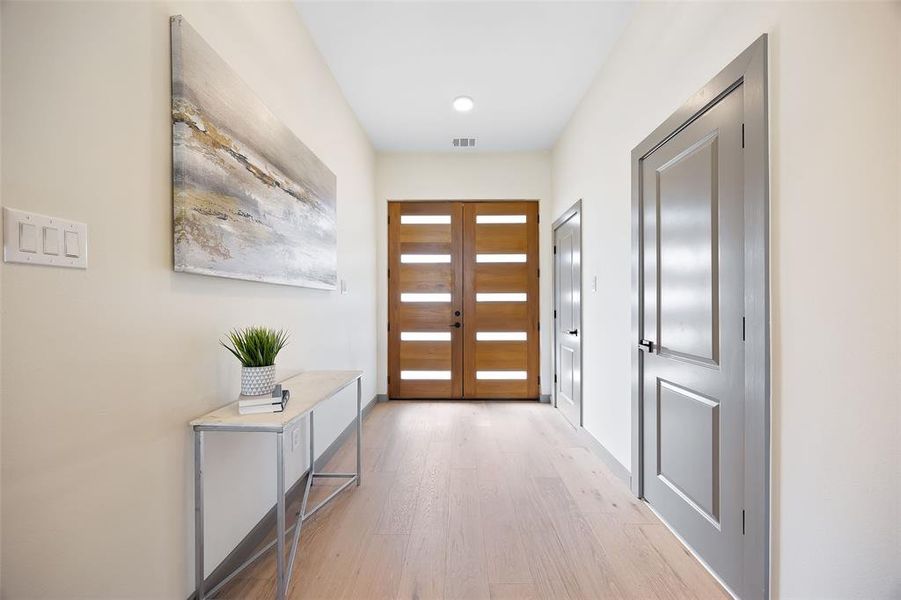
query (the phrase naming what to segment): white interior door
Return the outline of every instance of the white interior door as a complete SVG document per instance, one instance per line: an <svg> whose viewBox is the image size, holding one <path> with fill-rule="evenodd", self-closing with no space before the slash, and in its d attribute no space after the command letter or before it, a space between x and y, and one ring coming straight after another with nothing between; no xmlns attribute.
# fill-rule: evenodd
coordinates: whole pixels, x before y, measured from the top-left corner
<svg viewBox="0 0 901 600"><path fill-rule="evenodd" d="M582 426L581 393L581 263L581 211L579 208L554 229L555 245L555 377L555 404L574 427Z"/></svg>
<svg viewBox="0 0 901 600"><path fill-rule="evenodd" d="M743 96L739 86L644 159L641 166L642 253L643 293L639 309L643 314L641 387L644 416L643 480L645 498L732 589L740 589L742 570L745 378L744 319L744 191L742 135Z"/></svg>

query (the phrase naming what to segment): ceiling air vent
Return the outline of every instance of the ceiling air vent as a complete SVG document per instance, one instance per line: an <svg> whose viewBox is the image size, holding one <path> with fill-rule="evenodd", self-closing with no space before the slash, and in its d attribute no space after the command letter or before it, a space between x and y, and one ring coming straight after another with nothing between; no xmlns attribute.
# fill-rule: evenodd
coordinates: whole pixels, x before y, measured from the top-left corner
<svg viewBox="0 0 901 600"><path fill-rule="evenodd" d="M454 147L464 148L476 146L476 138L454 138L452 142Z"/></svg>

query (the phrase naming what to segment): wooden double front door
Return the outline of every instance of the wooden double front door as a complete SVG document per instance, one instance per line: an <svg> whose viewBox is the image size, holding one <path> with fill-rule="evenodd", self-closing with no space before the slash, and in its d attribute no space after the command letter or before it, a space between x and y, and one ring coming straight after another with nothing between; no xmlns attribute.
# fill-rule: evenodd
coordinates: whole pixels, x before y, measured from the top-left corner
<svg viewBox="0 0 901 600"><path fill-rule="evenodd" d="M519 201L515 202L389 202L389 237L389 358L388 371L389 395L393 398L536 398L540 395L539 367L538 202Z"/></svg>

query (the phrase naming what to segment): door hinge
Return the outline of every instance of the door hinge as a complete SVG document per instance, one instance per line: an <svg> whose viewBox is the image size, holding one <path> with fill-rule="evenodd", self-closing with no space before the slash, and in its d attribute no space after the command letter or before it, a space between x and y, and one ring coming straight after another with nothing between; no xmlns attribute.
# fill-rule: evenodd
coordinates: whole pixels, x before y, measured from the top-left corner
<svg viewBox="0 0 901 600"><path fill-rule="evenodd" d="M741 147L745 149L745 125L746 124L742 123L741 138Z"/></svg>
<svg viewBox="0 0 901 600"><path fill-rule="evenodd" d="M742 342L746 341L746 319L743 315L742 320Z"/></svg>
<svg viewBox="0 0 901 600"><path fill-rule="evenodd" d="M389 216L388 214L387 221L390 226L390 215Z"/></svg>
<svg viewBox="0 0 901 600"><path fill-rule="evenodd" d="M387 276L390 280L390 267L387 271Z"/></svg>
<svg viewBox="0 0 901 600"><path fill-rule="evenodd" d="M553 247L553 253L556 254L557 252L557 248L555 244Z"/></svg>
<svg viewBox="0 0 901 600"><path fill-rule="evenodd" d="M555 372L554 377L554 383L557 383L557 375Z"/></svg>
<svg viewBox="0 0 901 600"><path fill-rule="evenodd" d="M540 223L540 214L539 212L536 216L536 223Z"/></svg>
<svg viewBox="0 0 901 600"><path fill-rule="evenodd" d="M556 320L557 316L557 312L555 309L553 312L553 316Z"/></svg>
<svg viewBox="0 0 901 600"><path fill-rule="evenodd" d="M388 375L387 378L387 383L391 384L390 383L390 375Z"/></svg>
<svg viewBox="0 0 901 600"><path fill-rule="evenodd" d="M387 329L390 333L390 320L387 324Z"/></svg>
<svg viewBox="0 0 901 600"><path fill-rule="evenodd" d="M745 535L746 529L746 513L744 508L742 511L742 535Z"/></svg>
<svg viewBox="0 0 901 600"><path fill-rule="evenodd" d="M538 322L537 325L537 330L540 331L540 322Z"/></svg>
<svg viewBox="0 0 901 600"><path fill-rule="evenodd" d="M537 271L537 275L540 279L540 268L538 268Z"/></svg>
<svg viewBox="0 0 901 600"><path fill-rule="evenodd" d="M538 381L539 386L541 383L541 376L539 375L537 379Z"/></svg>

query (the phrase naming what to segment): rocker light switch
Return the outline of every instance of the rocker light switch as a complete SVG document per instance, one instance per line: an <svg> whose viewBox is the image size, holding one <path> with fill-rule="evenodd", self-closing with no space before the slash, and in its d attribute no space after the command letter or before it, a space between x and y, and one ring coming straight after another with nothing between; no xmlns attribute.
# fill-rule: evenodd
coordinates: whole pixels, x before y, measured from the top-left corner
<svg viewBox="0 0 901 600"><path fill-rule="evenodd" d="M65 245L65 256L73 258L78 258L80 255L79 236L77 231L66 230L64 233Z"/></svg>
<svg viewBox="0 0 901 600"><path fill-rule="evenodd" d="M87 228L85 224L9 208L3 208L3 247L4 261L8 263L18 263L87 269Z"/></svg>
<svg viewBox="0 0 901 600"><path fill-rule="evenodd" d="M45 226L43 229L43 253L49 255L55 256L59 254L59 232L58 228Z"/></svg>
<svg viewBox="0 0 901 600"><path fill-rule="evenodd" d="M20 221L18 224L19 237L18 238L18 250L21 252L30 253L32 254L37 253L37 228L34 224Z"/></svg>

